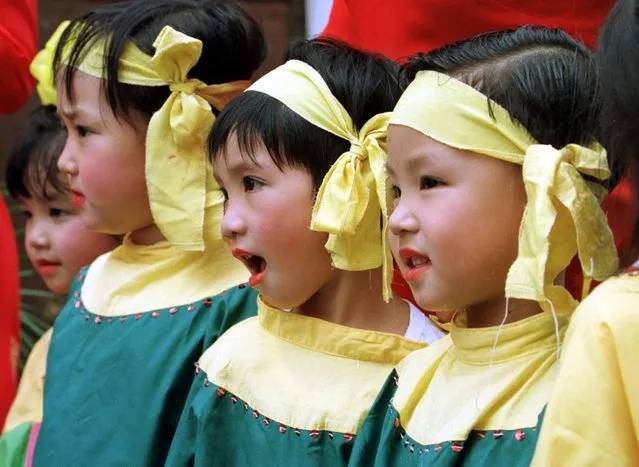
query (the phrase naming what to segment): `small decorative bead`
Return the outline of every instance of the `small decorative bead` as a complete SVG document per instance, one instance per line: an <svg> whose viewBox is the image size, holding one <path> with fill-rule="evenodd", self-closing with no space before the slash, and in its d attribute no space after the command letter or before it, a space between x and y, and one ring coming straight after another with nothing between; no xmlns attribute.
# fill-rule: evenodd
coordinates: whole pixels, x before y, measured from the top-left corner
<svg viewBox="0 0 639 467"><path fill-rule="evenodd" d="M463 449L463 445L455 443L454 442L451 446L451 450L456 453L458 453L462 451Z"/></svg>
<svg viewBox="0 0 639 467"><path fill-rule="evenodd" d="M485 432L477 432L476 436L478 440L481 440L485 438Z"/></svg>
<svg viewBox="0 0 639 467"><path fill-rule="evenodd" d="M252 414L253 418L255 419L259 418L259 412L256 410L254 410Z"/></svg>
<svg viewBox="0 0 639 467"><path fill-rule="evenodd" d="M80 294L79 292L75 292L74 294L74 298L79 298Z"/></svg>
<svg viewBox="0 0 639 467"><path fill-rule="evenodd" d="M347 442L347 443L352 441L353 439L353 435L349 433L345 433L344 436L344 441Z"/></svg>
<svg viewBox="0 0 639 467"><path fill-rule="evenodd" d="M238 399L234 396L233 395L230 399L233 404L236 404Z"/></svg>
<svg viewBox="0 0 639 467"><path fill-rule="evenodd" d="M79 309L81 307L81 303L80 301L76 301L74 305L76 309Z"/></svg>
<svg viewBox="0 0 639 467"><path fill-rule="evenodd" d="M95 320L95 324L101 324L102 322L102 318L100 316L96 316L94 322Z"/></svg>
<svg viewBox="0 0 639 467"><path fill-rule="evenodd" d="M414 445L410 445L409 449L412 455L413 452L414 453L415 450Z"/></svg>
<svg viewBox="0 0 639 467"><path fill-rule="evenodd" d="M204 383L204 387L209 387L210 383L208 380L205 380Z"/></svg>
<svg viewBox="0 0 639 467"><path fill-rule="evenodd" d="M137 320L141 319L142 315L142 313L137 313L135 316L135 320Z"/></svg>
<svg viewBox="0 0 639 467"><path fill-rule="evenodd" d="M268 418L264 417L263 422L263 423L265 426L269 426L270 424L270 420Z"/></svg>
<svg viewBox="0 0 639 467"><path fill-rule="evenodd" d="M218 387L216 391L216 395L219 397L223 397L226 393L226 392L222 387Z"/></svg>
<svg viewBox="0 0 639 467"><path fill-rule="evenodd" d="M78 277L78 281L81 282L85 279L85 276L83 275L79 275Z"/></svg>
<svg viewBox="0 0 639 467"><path fill-rule="evenodd" d="M296 429L295 427L294 432L297 436L300 436L301 434L301 430L297 428Z"/></svg>
<svg viewBox="0 0 639 467"><path fill-rule="evenodd" d="M244 403L245 412L246 410L247 412L249 408L247 403Z"/></svg>
<svg viewBox="0 0 639 467"><path fill-rule="evenodd" d="M315 439L319 436L319 432L316 430L312 430L309 435L311 438Z"/></svg>
<svg viewBox="0 0 639 467"><path fill-rule="evenodd" d="M212 302L211 298L206 298L203 303L206 308L210 308L212 306Z"/></svg>
<svg viewBox="0 0 639 467"><path fill-rule="evenodd" d="M155 311L152 313L152 317L154 318L158 318L160 315L159 311Z"/></svg>
<svg viewBox="0 0 639 467"><path fill-rule="evenodd" d="M335 439L334 438L334 434L332 432L328 432L328 435L331 440Z"/></svg>
<svg viewBox="0 0 639 467"><path fill-rule="evenodd" d="M410 443L409 439L408 438L404 440L404 447L407 447Z"/></svg>
<svg viewBox="0 0 639 467"><path fill-rule="evenodd" d="M243 283L239 285L238 288L240 289L244 289L246 286L247 285Z"/></svg>
<svg viewBox="0 0 639 467"><path fill-rule="evenodd" d="M394 423L394 427L397 428L399 427L400 423L399 417L397 417L396 419L395 417Z"/></svg>
<svg viewBox="0 0 639 467"><path fill-rule="evenodd" d="M90 320L90 316L89 315L85 315L85 321L89 321Z"/></svg>
<svg viewBox="0 0 639 467"><path fill-rule="evenodd" d="M176 307L172 307L169 311L169 314L173 315L177 313L177 311L178 311Z"/></svg>
<svg viewBox="0 0 639 467"><path fill-rule="evenodd" d="M400 432L400 439L404 439L405 435L405 434L404 432Z"/></svg>
<svg viewBox="0 0 639 467"><path fill-rule="evenodd" d="M283 424L280 424L279 428L279 432L282 434L286 433L287 429Z"/></svg>
<svg viewBox="0 0 639 467"><path fill-rule="evenodd" d="M196 365L195 369L195 373L196 375L200 373L200 369L199 366Z"/></svg>
<svg viewBox="0 0 639 467"><path fill-rule="evenodd" d="M187 312L191 312L193 311L195 307L193 305L189 305L187 309L189 311Z"/></svg>
<svg viewBox="0 0 639 467"><path fill-rule="evenodd" d="M126 316L121 316L123 317L120 317L119 321L121 322L119 323L123 323L127 320Z"/></svg>
<svg viewBox="0 0 639 467"><path fill-rule="evenodd" d="M435 452L440 452L442 450L442 446L438 444L435 448Z"/></svg>
<svg viewBox="0 0 639 467"><path fill-rule="evenodd" d="M113 321L113 317L108 317L107 320L108 323L112 323Z"/></svg>
<svg viewBox="0 0 639 467"><path fill-rule="evenodd" d="M398 386L399 384L399 376L397 375L395 375L393 379L394 379L396 385Z"/></svg>
<svg viewBox="0 0 639 467"><path fill-rule="evenodd" d="M501 431L495 431L493 435L494 439L501 439L503 436L503 432Z"/></svg>
<svg viewBox="0 0 639 467"><path fill-rule="evenodd" d="M525 433L522 429L517 430L517 431L515 435L515 439L518 441L521 441L525 439Z"/></svg>

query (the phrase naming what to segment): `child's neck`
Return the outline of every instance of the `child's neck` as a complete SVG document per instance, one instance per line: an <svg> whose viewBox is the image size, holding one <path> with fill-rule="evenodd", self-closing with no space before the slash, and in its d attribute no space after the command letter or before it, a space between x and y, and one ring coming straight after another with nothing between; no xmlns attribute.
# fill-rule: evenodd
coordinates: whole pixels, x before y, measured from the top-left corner
<svg viewBox="0 0 639 467"><path fill-rule="evenodd" d="M542 310L538 303L533 301L512 298L508 300L508 305L506 305L506 297L499 297L499 298L470 306L466 310L468 328L480 328L498 326L503 322L507 324L516 322L542 312ZM506 306L508 306L508 313L504 321L504 317L506 313Z"/></svg>
<svg viewBox="0 0 639 467"><path fill-rule="evenodd" d="M131 241L135 244L142 245L152 245L166 239L159 229L154 223L150 225L136 230L131 232L130 237Z"/></svg>
<svg viewBox="0 0 639 467"><path fill-rule="evenodd" d="M407 304L400 299L392 299L389 303L385 303L382 297L382 276L381 269L355 272L337 270L333 279L301 306L295 309L295 312L345 326L368 330L385 332L404 335L408 326L410 310Z"/></svg>

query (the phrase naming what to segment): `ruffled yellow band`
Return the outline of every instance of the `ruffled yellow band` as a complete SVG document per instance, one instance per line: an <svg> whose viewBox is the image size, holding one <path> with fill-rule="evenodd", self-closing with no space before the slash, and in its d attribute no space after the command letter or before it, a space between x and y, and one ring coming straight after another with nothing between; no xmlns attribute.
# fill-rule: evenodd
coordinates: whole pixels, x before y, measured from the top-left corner
<svg viewBox="0 0 639 467"><path fill-rule="evenodd" d="M390 284L392 273L392 259L386 241L387 220L388 216L386 164L386 133L390 112L372 117L358 132L350 116L332 93L318 72L306 63L296 60L291 60L256 81L248 90L261 92L275 98L313 125L350 142L350 149L338 158L325 177L319 189L310 228L315 231L329 233L326 247L332 258L333 265L339 269L356 271L373 269L382 266L384 283L383 296L388 301L391 296Z"/></svg>
<svg viewBox="0 0 639 467"><path fill-rule="evenodd" d="M576 303L565 288L552 283L565 268L577 253L588 284L591 278L602 280L617 272L618 262L612 234L600 205L606 190L598 184L584 180L584 174L603 181L610 176L605 150L599 144L588 148L574 144L559 149L537 143L525 129L513 120L507 111L473 88L451 77L432 71L419 72L400 100L393 113L390 124L410 127L437 141L452 147L485 155L523 166L522 172L528 200L520 227L518 255L508 274L505 291L506 296L537 301L546 310L553 306L558 310L573 309Z"/></svg>

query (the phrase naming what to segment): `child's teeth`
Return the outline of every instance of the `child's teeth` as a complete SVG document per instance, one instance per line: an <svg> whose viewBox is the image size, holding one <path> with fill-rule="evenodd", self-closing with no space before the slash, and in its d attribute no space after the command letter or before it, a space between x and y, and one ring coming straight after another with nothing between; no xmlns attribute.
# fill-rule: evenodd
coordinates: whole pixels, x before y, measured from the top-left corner
<svg viewBox="0 0 639 467"><path fill-rule="evenodd" d="M417 266L424 264L428 262L427 259L423 258L418 258L420 259L414 258L412 260L412 264L414 267Z"/></svg>

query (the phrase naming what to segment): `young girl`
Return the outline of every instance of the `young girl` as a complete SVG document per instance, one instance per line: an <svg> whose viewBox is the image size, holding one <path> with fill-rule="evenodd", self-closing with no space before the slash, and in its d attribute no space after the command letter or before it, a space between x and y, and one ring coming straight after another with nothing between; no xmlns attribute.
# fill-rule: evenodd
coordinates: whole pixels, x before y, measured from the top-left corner
<svg viewBox="0 0 639 467"><path fill-rule="evenodd" d="M449 337L406 358L391 375L366 420L353 449L352 465L370 466L413 465L528 465L534 450L538 417L550 396L555 377L559 343L576 303L561 283L561 273L576 253L589 276L600 279L614 273L617 263L612 236L598 204L605 191L599 183L609 176L604 150L595 141L598 111L594 103L597 78L589 50L560 30L526 27L514 31L490 33L411 58L407 69L412 81L394 110L389 127L389 173L396 201L389 221L392 250L420 305L433 310L457 310Z"/></svg>
<svg viewBox="0 0 639 467"><path fill-rule="evenodd" d="M65 134L57 116L55 106L39 107L30 117L25 134L14 148L9 158L6 173L7 188L12 197L18 201L25 216L25 250L32 265L51 291L58 294L67 294L78 271L100 255L114 248L119 243L116 237L91 231L84 227L78 215L78 208L72 204L72 197L65 179L57 170L57 160L64 146ZM25 422L38 423L42 420L42 405L45 367L52 329L46 331L34 346L23 372L18 391L4 426L5 433Z"/></svg>
<svg viewBox="0 0 639 467"><path fill-rule="evenodd" d="M235 326L213 345L199 361L198 373L167 465L332 465L345 465L354 437L389 369L408 353L442 337L442 332L415 308L396 298L387 303L392 262L385 248L386 205L385 148L387 113L399 98L399 66L386 59L355 50L338 43L317 40L302 43L291 50L286 63L259 80L222 112L208 140L215 173L227 197L222 232L251 273L250 283L260 290L258 316Z"/></svg>
<svg viewBox="0 0 639 467"><path fill-rule="evenodd" d="M639 380L636 361L637 337L639 330L639 277L636 269L610 279L601 285L577 308L567 333L555 390L546 411L538 445L533 462L535 466L611 465L630 466L639 465ZM639 120L639 95L636 84L639 73L639 21L636 0L619 0L607 20L601 32L598 62L601 76L602 90L604 138L611 152L611 164L621 171L630 170L636 181L638 173L637 148L639 144L636 127ZM638 228L635 224L634 243L635 260L639 248Z"/></svg>
<svg viewBox="0 0 639 467"><path fill-rule="evenodd" d="M58 110L68 135L58 166L66 173L83 223L93 231L125 235L122 246L98 259L76 278L70 299L55 324L47 367L43 422L35 453L35 465L156 465L164 461L191 383L190 366L227 327L255 313L255 292L241 284L247 277L242 265L231 256L218 232L224 202L206 160L204 141L218 111L243 88L265 55L264 37L257 23L236 4L206 0L162 0L149 3L142 0L100 8L73 21L64 33L55 55L58 74Z"/></svg>

